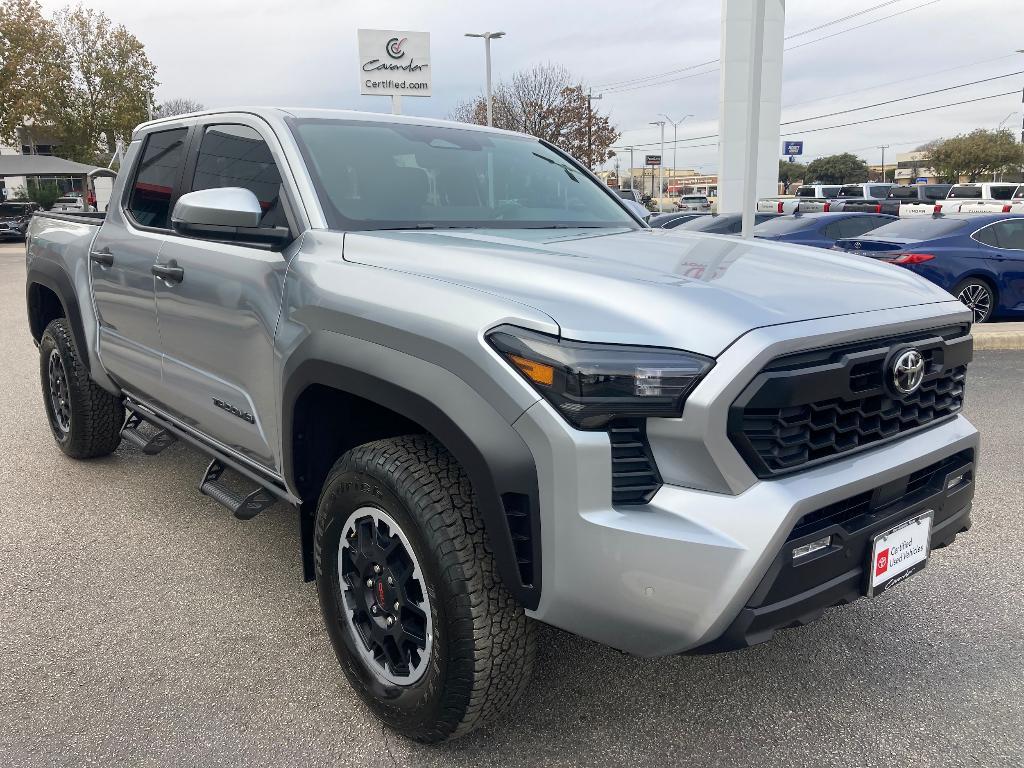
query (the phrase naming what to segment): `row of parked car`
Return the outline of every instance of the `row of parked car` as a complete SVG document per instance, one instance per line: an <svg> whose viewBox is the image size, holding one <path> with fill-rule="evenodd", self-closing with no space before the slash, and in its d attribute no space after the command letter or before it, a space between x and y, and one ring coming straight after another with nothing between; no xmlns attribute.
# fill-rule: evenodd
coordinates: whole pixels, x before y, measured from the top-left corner
<svg viewBox="0 0 1024 768"><path fill-rule="evenodd" d="M889 209L781 213L760 211L755 214L754 236L764 239L843 251L887 262L912 271L939 285L956 296L973 311L976 322L982 323L997 319L1024 316L1024 211L1002 210L997 211L947 213L945 208L926 216L901 216ZM649 218L652 227L725 235L739 235L742 217L738 214L705 215L673 213Z"/></svg>
<svg viewBox="0 0 1024 768"><path fill-rule="evenodd" d="M904 185L870 182L844 185L806 185L799 187L795 197L761 199L756 205L759 212L791 213L797 211L808 213L850 211L884 213L902 216L928 215L937 212L982 212L1024 212L1024 186L1014 182L992 182L957 184L928 184Z"/></svg>

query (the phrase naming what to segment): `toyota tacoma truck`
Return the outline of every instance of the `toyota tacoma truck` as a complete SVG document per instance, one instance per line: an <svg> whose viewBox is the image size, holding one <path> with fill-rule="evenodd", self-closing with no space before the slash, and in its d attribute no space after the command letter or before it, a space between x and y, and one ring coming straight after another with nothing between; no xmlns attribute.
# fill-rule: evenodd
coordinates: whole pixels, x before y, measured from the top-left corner
<svg viewBox="0 0 1024 768"><path fill-rule="evenodd" d="M106 214L34 215L27 242L27 306L49 424L58 448L75 460L103 456L127 442L139 462L182 440L210 458L198 490L245 521L273 504L295 513L306 579L315 581L327 633L350 684L388 726L426 743L459 737L509 707L527 687L540 621L643 657L740 649L769 640L777 630L810 622L830 607L881 593L925 567L933 553L970 526L979 435L961 412L972 347L969 310L946 292L908 271L853 255L647 226L584 166L545 141L514 133L444 121L332 111L259 108L198 113L148 122L134 132Z"/></svg>

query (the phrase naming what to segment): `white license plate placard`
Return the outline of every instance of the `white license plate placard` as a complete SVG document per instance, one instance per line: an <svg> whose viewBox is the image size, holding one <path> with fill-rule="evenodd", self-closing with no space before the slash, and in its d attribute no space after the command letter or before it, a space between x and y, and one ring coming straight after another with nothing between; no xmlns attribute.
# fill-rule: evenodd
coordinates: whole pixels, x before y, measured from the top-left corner
<svg viewBox="0 0 1024 768"><path fill-rule="evenodd" d="M873 596L902 581L925 567L930 553L930 537L934 515L933 510L924 510L898 525L873 537L871 559L869 563L868 595Z"/></svg>

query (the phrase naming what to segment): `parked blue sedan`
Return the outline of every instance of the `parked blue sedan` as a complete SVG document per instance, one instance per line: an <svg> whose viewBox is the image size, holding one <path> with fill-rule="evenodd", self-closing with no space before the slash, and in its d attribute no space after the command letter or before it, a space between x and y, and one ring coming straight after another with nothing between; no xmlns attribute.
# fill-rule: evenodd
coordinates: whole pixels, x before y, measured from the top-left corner
<svg viewBox="0 0 1024 768"><path fill-rule="evenodd" d="M792 215L780 216L756 225L753 229L754 237L783 242L827 248L831 248L837 239L854 238L897 220L896 216L874 213L856 213L839 212L835 213L797 213Z"/></svg>
<svg viewBox="0 0 1024 768"><path fill-rule="evenodd" d="M981 323L998 318L1024 315L1024 215L1004 214L954 214L901 219L860 236L837 241L836 248L884 260L911 270L948 290L972 310L976 322Z"/></svg>

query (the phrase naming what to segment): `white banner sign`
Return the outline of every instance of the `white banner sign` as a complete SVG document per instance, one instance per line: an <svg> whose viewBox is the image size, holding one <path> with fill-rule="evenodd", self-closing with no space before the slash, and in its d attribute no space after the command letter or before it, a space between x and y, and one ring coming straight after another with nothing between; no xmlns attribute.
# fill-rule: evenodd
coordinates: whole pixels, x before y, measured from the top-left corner
<svg viewBox="0 0 1024 768"><path fill-rule="evenodd" d="M419 32L359 29L358 39L361 95L431 96L431 81L429 33Z"/></svg>

